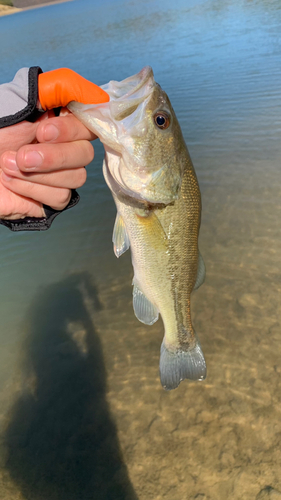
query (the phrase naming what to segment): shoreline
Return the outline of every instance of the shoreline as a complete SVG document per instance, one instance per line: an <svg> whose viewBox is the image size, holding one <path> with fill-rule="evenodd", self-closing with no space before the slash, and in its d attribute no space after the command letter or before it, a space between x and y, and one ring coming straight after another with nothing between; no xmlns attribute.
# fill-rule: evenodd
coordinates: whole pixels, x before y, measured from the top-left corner
<svg viewBox="0 0 281 500"><path fill-rule="evenodd" d="M32 5L28 5L24 7L16 7L14 6L12 7L5 5L0 4L0 17L3 16L19 13L19 12L34 9L45 7L57 4L69 2L74 0L57 0L53 1L43 3L39 2L37 3L39 4Z"/></svg>

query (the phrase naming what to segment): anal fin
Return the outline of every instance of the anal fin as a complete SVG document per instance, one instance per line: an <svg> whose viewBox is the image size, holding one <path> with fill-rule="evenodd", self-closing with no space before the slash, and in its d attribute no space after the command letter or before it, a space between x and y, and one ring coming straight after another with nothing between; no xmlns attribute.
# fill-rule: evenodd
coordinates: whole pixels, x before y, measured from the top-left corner
<svg viewBox="0 0 281 500"><path fill-rule="evenodd" d="M135 314L138 320L143 323L148 325L152 325L157 321L159 316L159 312L157 308L150 302L137 285L134 282L133 295L133 306Z"/></svg>
<svg viewBox="0 0 281 500"><path fill-rule="evenodd" d="M117 213L115 223L113 231L113 235L112 239L114 247L114 252L117 258L119 258L125 251L129 249L130 245L130 243L127 231L123 220L121 216Z"/></svg>

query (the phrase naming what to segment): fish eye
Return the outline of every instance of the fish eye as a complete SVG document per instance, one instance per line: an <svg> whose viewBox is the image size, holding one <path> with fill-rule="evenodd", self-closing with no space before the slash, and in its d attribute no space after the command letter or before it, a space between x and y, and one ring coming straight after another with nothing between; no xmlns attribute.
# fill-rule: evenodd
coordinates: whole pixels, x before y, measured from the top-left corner
<svg viewBox="0 0 281 500"><path fill-rule="evenodd" d="M154 119L156 126L161 129L166 129L169 127L170 123L170 118L166 113L162 112L159 112L155 114Z"/></svg>

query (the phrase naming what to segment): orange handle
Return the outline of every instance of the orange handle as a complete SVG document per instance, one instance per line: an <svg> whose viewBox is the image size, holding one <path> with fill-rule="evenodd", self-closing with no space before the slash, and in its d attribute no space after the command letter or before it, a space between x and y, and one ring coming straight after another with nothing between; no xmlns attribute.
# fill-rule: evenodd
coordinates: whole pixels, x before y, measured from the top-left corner
<svg viewBox="0 0 281 500"><path fill-rule="evenodd" d="M108 94L98 86L84 78L72 70L67 68L59 69L40 74L38 78L38 86L39 100L43 110L51 109L59 107L64 107L71 101L76 101L85 104L95 104L108 102L110 99Z"/></svg>

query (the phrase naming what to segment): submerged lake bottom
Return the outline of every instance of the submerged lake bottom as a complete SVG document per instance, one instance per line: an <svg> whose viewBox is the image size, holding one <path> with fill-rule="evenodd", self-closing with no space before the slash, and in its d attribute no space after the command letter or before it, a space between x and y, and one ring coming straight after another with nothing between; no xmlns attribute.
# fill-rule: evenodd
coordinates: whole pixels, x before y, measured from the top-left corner
<svg viewBox="0 0 281 500"><path fill-rule="evenodd" d="M257 184L240 182L237 169L230 194L222 177L219 186L213 187L209 177L202 184L204 217L201 230L200 247L207 269L206 283L192 296L192 316L207 362L207 379L203 382L183 381L177 390L165 392L160 385L158 369L163 327L161 320L150 328L136 321L132 307L132 272L129 252L119 260L110 260L108 268L101 258L97 264L95 257L86 264L91 270L71 273L62 280L42 288L33 301L27 314L20 370L13 384L8 387L5 397L10 400L10 411L6 423L3 441L2 491L7 493L1 498L56 499L163 499L254 499L279 498L281 489L280 468L280 380L281 368L279 352L280 326L279 234L263 234L270 214L255 205ZM281 186L269 180L259 188L259 201L271 186L271 200L280 199ZM99 270L101 266L109 272L103 279ZM240 201L245 199L253 201L245 208ZM262 259L268 251L273 258ZM231 238L225 236L231 227ZM275 205L275 217L280 216ZM121 274L114 275L118 267Z"/></svg>

